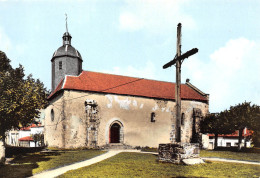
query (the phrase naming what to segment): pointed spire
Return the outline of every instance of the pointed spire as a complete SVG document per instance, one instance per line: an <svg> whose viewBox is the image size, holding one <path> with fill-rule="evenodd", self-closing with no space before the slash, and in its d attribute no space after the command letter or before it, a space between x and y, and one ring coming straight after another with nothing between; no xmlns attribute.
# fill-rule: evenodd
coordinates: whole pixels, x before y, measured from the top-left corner
<svg viewBox="0 0 260 178"><path fill-rule="evenodd" d="M66 20L65 18L66 22L66 31L68 34L68 30L67 19L67 14L65 12Z"/></svg>
<svg viewBox="0 0 260 178"><path fill-rule="evenodd" d="M68 18L66 13L65 12L66 19L65 17L66 25L66 31L63 36L63 45L71 45L71 38L72 38L68 31L68 29L67 18Z"/></svg>

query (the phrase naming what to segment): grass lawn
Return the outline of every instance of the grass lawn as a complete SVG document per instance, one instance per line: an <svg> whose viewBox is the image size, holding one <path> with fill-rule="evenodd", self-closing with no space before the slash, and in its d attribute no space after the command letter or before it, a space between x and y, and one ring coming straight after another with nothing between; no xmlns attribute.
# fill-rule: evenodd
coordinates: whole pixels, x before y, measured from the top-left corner
<svg viewBox="0 0 260 178"><path fill-rule="evenodd" d="M255 161L259 161L260 163L260 153L248 152L240 152L226 151L222 151L206 150L201 150L200 152L200 156L203 157L215 157L224 158L240 160Z"/></svg>
<svg viewBox="0 0 260 178"><path fill-rule="evenodd" d="M260 162L260 149L258 148L249 148L251 149L242 150L241 152L233 151L221 150L223 151L217 150L219 151L211 150L200 150L200 156L203 157L213 157L224 158L240 160L252 161L256 161ZM146 147L141 149L142 151L151 152L158 152L156 148L152 148Z"/></svg>
<svg viewBox="0 0 260 178"><path fill-rule="evenodd" d="M45 152L29 153L24 155L18 156L17 155L13 161L12 160L12 165L5 165L1 167L0 168L0 177L16 177L14 178L21 177L26 177L31 176L36 173L42 172L42 171L59 167L70 164L76 162L92 158L101 154L105 152L104 151L92 150L82 150L74 151L76 150L72 151L65 151L49 152Z"/></svg>
<svg viewBox="0 0 260 178"><path fill-rule="evenodd" d="M239 164L218 162L209 162L205 164L195 165L190 166L180 165L176 165L168 163L161 163L156 161L157 156L152 155L148 154L134 153L121 153L108 159L90 166L71 171L59 177L260 177L260 166L254 165Z"/></svg>

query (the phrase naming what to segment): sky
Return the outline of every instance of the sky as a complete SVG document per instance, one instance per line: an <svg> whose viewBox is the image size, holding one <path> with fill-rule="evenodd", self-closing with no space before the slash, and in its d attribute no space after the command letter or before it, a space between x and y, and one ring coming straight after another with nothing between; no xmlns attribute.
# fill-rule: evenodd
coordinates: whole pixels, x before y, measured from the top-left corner
<svg viewBox="0 0 260 178"><path fill-rule="evenodd" d="M210 94L210 112L219 112L237 104L246 101L260 105L260 0L247 1L241 0L122 0L90 0L86 1L80 0L0 0L0 50L5 52L14 68L22 64L25 70L26 75L31 74L42 81L48 89L51 89L51 59L53 54L62 44L62 36L65 31L65 12L68 16L68 30L72 37L72 45L81 53L83 60L83 70L110 73L164 81L175 82L175 67L162 69L163 65L173 59L176 53L176 46L177 24L182 22L182 49L183 53L195 47L199 49L198 53L184 60L182 64L181 78L182 84L189 78L190 82L205 93Z"/></svg>

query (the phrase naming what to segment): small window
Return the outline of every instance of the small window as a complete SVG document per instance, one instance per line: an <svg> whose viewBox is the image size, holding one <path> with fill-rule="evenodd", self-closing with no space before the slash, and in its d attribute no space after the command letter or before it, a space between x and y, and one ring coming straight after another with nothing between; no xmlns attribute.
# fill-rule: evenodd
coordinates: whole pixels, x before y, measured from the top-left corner
<svg viewBox="0 0 260 178"><path fill-rule="evenodd" d="M182 113L181 118L181 125L184 125L185 119L185 115L186 114Z"/></svg>
<svg viewBox="0 0 260 178"><path fill-rule="evenodd" d="M54 112L52 108L51 113L51 121L54 121Z"/></svg>
<svg viewBox="0 0 260 178"><path fill-rule="evenodd" d="M155 122L156 121L155 117L155 113L153 111L151 114L151 122Z"/></svg>
<svg viewBox="0 0 260 178"><path fill-rule="evenodd" d="M59 61L59 70L63 69L62 68L62 61Z"/></svg>

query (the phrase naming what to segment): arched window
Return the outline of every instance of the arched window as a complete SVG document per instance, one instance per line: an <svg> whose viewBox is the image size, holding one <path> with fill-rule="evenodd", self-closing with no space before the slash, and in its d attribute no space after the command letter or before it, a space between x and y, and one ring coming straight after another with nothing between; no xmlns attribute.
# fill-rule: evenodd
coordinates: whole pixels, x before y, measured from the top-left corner
<svg viewBox="0 0 260 178"><path fill-rule="evenodd" d="M181 125L184 125L185 119L185 115L186 114L182 113L181 118Z"/></svg>
<svg viewBox="0 0 260 178"><path fill-rule="evenodd" d="M51 113L51 121L54 121L54 110L52 108Z"/></svg>
<svg viewBox="0 0 260 178"><path fill-rule="evenodd" d="M152 112L151 115L151 122L155 122L156 121L155 116L156 116L154 112Z"/></svg>

